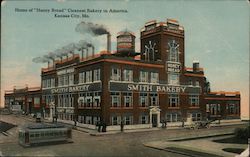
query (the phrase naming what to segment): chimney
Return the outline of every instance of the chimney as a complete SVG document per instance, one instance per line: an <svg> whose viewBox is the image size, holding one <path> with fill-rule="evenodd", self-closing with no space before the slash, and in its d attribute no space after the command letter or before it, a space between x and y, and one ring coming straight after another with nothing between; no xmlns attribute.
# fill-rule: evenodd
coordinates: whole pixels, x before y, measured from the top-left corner
<svg viewBox="0 0 250 157"><path fill-rule="evenodd" d="M55 68L55 59L52 59L52 67Z"/></svg>
<svg viewBox="0 0 250 157"><path fill-rule="evenodd" d="M193 72L199 72L199 61L193 61Z"/></svg>
<svg viewBox="0 0 250 157"><path fill-rule="evenodd" d="M107 35L107 52L110 53L111 51L111 34L109 32Z"/></svg>
<svg viewBox="0 0 250 157"><path fill-rule="evenodd" d="M86 51L85 58L87 58L89 54L88 53L88 48L87 46Z"/></svg>
<svg viewBox="0 0 250 157"><path fill-rule="evenodd" d="M94 50L95 50L93 45L92 48L92 56L94 56Z"/></svg>

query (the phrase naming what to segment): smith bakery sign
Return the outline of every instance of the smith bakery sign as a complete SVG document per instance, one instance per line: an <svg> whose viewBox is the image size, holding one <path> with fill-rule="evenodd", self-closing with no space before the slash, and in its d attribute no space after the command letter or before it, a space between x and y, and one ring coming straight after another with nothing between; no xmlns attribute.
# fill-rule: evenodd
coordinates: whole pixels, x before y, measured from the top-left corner
<svg viewBox="0 0 250 157"><path fill-rule="evenodd" d="M109 82L109 90L112 91L130 91L147 92L158 92L175 93L200 93L200 87L196 87L183 85L176 86L172 85L161 84L157 85L146 84L132 83L127 83L113 82Z"/></svg>
<svg viewBox="0 0 250 157"><path fill-rule="evenodd" d="M86 84L78 85L63 87L58 87L50 89L43 90L43 93L59 94L64 93L74 93L81 92L96 91L100 91L101 89L101 82L97 82L99 83Z"/></svg>

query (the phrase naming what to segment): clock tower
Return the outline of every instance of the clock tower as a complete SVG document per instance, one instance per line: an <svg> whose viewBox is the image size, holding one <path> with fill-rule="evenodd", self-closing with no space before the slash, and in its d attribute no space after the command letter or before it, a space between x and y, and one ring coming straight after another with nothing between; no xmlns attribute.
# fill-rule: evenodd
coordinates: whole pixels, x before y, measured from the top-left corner
<svg viewBox="0 0 250 157"><path fill-rule="evenodd" d="M173 19L167 19L167 21L165 22L161 22L157 23L156 20L151 21L147 22L143 28L141 30L141 59L147 61L153 62L155 61L159 61L166 65L166 71L169 72L183 72L185 63L184 62L184 27L180 26L178 21Z"/></svg>

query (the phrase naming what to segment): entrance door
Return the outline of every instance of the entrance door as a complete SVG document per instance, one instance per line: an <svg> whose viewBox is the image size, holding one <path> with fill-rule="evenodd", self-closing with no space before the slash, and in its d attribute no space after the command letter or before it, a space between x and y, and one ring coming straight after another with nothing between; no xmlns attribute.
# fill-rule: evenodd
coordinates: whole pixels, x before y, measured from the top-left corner
<svg viewBox="0 0 250 157"><path fill-rule="evenodd" d="M152 114L152 127L157 127L157 114Z"/></svg>

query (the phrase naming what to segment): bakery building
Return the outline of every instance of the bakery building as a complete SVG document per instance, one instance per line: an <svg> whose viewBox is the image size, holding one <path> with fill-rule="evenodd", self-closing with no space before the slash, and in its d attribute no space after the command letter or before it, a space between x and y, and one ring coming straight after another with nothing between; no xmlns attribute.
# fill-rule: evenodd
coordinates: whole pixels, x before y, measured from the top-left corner
<svg viewBox="0 0 250 157"><path fill-rule="evenodd" d="M11 111L16 112L22 112L28 114L39 112L42 112L43 109L41 105L41 88L39 87L28 87L27 85L24 87L20 87L14 86L12 90L6 90L5 93L5 107L10 109Z"/></svg>
<svg viewBox="0 0 250 157"><path fill-rule="evenodd" d="M125 125L125 129L140 128L160 127L162 121L167 121L169 125L177 125L188 117L192 117L193 121L197 121L212 117L223 118L240 118L240 92L220 92L220 94L210 92L209 83L205 77L203 68L201 68L198 61L193 61L193 67L185 67L184 27L180 25L178 21L168 18L166 22L159 22L153 21L147 22L141 30L141 53L135 52L135 36L132 32L126 31L119 32L117 38L117 48L116 53L111 53L110 38L110 34L107 34L107 51L103 51L95 55L94 48L79 49L73 53L62 57L58 60L53 59L53 64L41 70L41 106L44 107L48 117L57 116L59 120L72 123L76 120L78 125L94 129L98 121L107 125L109 130L113 130L120 129L121 120ZM220 105L215 109L214 104Z"/></svg>

